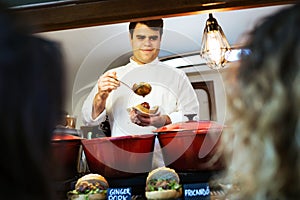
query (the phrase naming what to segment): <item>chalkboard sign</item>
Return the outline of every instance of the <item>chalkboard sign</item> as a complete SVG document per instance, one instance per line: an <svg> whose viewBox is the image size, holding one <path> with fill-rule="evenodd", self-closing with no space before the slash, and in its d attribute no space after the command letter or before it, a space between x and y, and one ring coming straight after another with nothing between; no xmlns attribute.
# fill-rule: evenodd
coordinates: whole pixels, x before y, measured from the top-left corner
<svg viewBox="0 0 300 200"><path fill-rule="evenodd" d="M131 200L132 193L131 192L131 188L129 187L127 188L108 188L107 193L107 200Z"/></svg>
<svg viewBox="0 0 300 200"><path fill-rule="evenodd" d="M208 183L197 183L195 184L185 184L183 185L184 193L184 199L187 200L210 200L210 189Z"/></svg>

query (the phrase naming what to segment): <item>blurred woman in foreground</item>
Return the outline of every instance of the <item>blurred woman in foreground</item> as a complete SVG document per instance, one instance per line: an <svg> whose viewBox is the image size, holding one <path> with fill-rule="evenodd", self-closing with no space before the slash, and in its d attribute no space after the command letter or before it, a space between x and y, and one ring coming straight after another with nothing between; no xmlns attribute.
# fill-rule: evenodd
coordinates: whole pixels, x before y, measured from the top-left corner
<svg viewBox="0 0 300 200"><path fill-rule="evenodd" d="M1 157L0 171L1 187L1 199L45 200L56 199L51 180L51 176L49 156L50 144L53 130L60 120L61 112L64 100L63 95L63 80L64 73L62 61L62 57L59 46L55 43L32 35L27 29L23 21L20 22L10 11L0 5L0 104L0 125L1 143L0 147Z"/></svg>
<svg viewBox="0 0 300 200"><path fill-rule="evenodd" d="M229 199L255 199L259 200L270 199L278 199L283 200L300 199L300 33L300 4L287 8L267 18L253 30L245 47L251 50L251 55L243 55L240 65L237 69L236 74L230 74L231 82L227 86L231 118L230 123L234 131L223 134L223 144L228 155L228 167L225 180L234 186L228 191Z"/></svg>

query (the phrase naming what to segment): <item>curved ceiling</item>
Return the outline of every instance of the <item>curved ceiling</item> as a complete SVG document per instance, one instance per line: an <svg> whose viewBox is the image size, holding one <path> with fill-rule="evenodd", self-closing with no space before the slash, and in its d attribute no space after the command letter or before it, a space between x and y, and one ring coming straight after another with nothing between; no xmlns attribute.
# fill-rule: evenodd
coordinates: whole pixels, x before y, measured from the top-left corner
<svg viewBox="0 0 300 200"><path fill-rule="evenodd" d="M61 43L65 54L68 76L68 84L67 88L69 93L69 98L73 98L71 108L68 110L73 110L79 100L90 88L104 71L110 68L124 64L128 62L128 58L131 54L131 50L128 33L128 22L84 28L38 33L41 35ZM158 57L164 57L179 54L199 51L203 31L208 14L193 15L178 17L164 18L165 29L162 40L161 51ZM236 45L241 43L244 34L251 29L265 17L289 5L282 6L274 6L222 12L217 12L213 14L222 28L231 45Z"/></svg>

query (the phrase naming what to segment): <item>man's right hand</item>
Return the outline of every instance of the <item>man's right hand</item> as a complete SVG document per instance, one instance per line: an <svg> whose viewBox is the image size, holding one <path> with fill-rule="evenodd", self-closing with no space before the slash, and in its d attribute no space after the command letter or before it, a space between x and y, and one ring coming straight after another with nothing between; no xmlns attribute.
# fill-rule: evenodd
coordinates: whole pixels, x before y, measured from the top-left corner
<svg viewBox="0 0 300 200"><path fill-rule="evenodd" d="M105 72L98 80L98 93L106 93L107 95L105 99L106 99L108 95L111 91L116 89L120 86L120 82L117 79L116 72Z"/></svg>
<svg viewBox="0 0 300 200"><path fill-rule="evenodd" d="M92 118L94 119L100 115L103 111L105 108L106 99L111 91L116 89L120 86L120 82L117 79L116 72L105 72L98 80L98 92L95 97L93 103Z"/></svg>

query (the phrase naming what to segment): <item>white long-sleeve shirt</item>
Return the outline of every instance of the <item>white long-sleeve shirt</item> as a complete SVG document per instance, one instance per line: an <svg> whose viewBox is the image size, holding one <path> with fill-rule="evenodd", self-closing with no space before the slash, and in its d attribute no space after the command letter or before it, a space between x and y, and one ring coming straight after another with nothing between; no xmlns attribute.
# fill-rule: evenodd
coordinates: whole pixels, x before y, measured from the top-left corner
<svg viewBox="0 0 300 200"><path fill-rule="evenodd" d="M128 109L140 103L147 102L152 106L159 106L160 112L162 114L167 114L173 123L188 120L183 114L197 114L199 117L199 105L196 94L190 83L189 79L184 72L176 68L167 65L161 62L156 59L152 62L141 66L131 59L127 65L113 69L111 70L116 72L118 79L121 80L131 86L135 83L143 82L147 82L151 84L152 88L151 92L144 97L136 95L128 88L122 84L116 90L112 91L107 99L105 109L96 119L92 119L92 115L93 101L95 96L98 92L98 86L96 84L84 102L82 109L83 119L83 123L88 126L93 126L98 125L105 120L107 114L109 120L112 136L137 135L150 133L157 128L153 126L144 127L139 126L131 122L128 111Z"/></svg>

